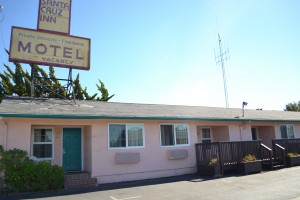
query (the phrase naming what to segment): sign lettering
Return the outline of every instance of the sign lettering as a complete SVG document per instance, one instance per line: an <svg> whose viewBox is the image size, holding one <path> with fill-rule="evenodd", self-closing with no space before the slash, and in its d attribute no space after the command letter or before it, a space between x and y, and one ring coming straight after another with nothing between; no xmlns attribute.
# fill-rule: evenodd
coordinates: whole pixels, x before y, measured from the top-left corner
<svg viewBox="0 0 300 200"><path fill-rule="evenodd" d="M60 35L49 33L42 32L24 28L12 27L12 35L10 49L10 53L9 60L14 61L28 63L44 64L44 65L64 67L69 68L75 68L80 69L89 70L90 66L90 39L71 36Z"/></svg>
<svg viewBox="0 0 300 200"><path fill-rule="evenodd" d="M70 20L71 0L58 0L60 1L52 0L40 0L39 7L38 29L69 34L70 22Z"/></svg>

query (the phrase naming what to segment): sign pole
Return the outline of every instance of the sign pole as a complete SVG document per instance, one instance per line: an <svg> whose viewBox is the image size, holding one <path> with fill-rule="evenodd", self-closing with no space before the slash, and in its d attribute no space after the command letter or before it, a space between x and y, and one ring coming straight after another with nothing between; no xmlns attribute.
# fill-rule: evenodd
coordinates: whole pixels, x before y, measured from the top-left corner
<svg viewBox="0 0 300 200"><path fill-rule="evenodd" d="M34 66L36 65L31 65L31 101L33 101L34 97Z"/></svg>
<svg viewBox="0 0 300 200"><path fill-rule="evenodd" d="M73 100L76 105L76 100L74 88L72 76L72 68L69 68L69 73L67 85L67 90L66 88L67 95L71 93L72 90L72 92Z"/></svg>

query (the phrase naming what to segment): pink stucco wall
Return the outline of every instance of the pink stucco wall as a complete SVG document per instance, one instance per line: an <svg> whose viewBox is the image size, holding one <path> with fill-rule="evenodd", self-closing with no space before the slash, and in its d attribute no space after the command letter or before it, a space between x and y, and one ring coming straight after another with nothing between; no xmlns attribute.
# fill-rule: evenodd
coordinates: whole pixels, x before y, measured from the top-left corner
<svg viewBox="0 0 300 200"><path fill-rule="evenodd" d="M213 136L214 142L225 141L229 141L229 130L227 126L215 126L212 128L213 132Z"/></svg>
<svg viewBox="0 0 300 200"><path fill-rule="evenodd" d="M103 123L97 125L97 127L93 127L92 135L93 141L92 139L93 152L93 169L92 176L97 177L99 182L102 183L114 181L124 181L136 179L139 179L177 175L185 173L195 173L195 155L194 144L196 140L196 129L190 127L190 145L177 147L161 147L160 142L160 132L159 125L162 123L169 123L171 122L155 121L125 121L119 120L117 121L106 121ZM107 144L108 140L108 123L139 123L144 122L145 132L146 133L145 138L146 143L144 148L118 149L109 149ZM118 152L136 152L140 153L140 162L131 164L116 164L115 157ZM171 149L183 149L188 150L188 158L176 160L169 160L167 156L167 151Z"/></svg>
<svg viewBox="0 0 300 200"><path fill-rule="evenodd" d="M83 170L91 172L92 177L96 177L99 183L103 183L145 179L193 173L196 171L196 164L194 144L198 142L197 133L197 127L212 127L213 133L213 137L220 141L226 139L231 141L252 140L251 127L256 126L263 127L259 129L259 136L262 132L266 132L263 139L267 140L269 136L273 138L281 138L280 134L279 123L224 122L202 121L189 121L135 120L100 120L52 119L36 119L14 118L3 118L8 125L7 131L5 128L5 124L0 118L0 145L7 144L7 149L17 148L25 150L31 155L31 135L33 127L52 127L54 131L54 156L53 163L62 165L62 131L64 127L82 127L83 145L82 149L83 161ZM143 123L145 131L145 148L116 149L110 149L108 146L108 123ZM160 143L160 125L165 123L170 124L188 124L190 140L190 144L185 146L169 147L162 147ZM139 153L140 157L140 161L136 163L126 164L116 164L116 155L123 152L130 152ZM168 150L186 150L188 153L188 157L183 159L172 160L168 158ZM300 138L300 123L294 123L295 137ZM262 128L265 126L270 128Z"/></svg>

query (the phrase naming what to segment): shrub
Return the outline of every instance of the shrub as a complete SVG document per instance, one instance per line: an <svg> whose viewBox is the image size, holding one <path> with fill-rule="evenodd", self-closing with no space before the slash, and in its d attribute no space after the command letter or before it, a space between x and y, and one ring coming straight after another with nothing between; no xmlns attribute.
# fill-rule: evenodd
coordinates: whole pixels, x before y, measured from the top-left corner
<svg viewBox="0 0 300 200"><path fill-rule="evenodd" d="M289 152L287 155L287 157L291 157L300 156L300 154L295 152Z"/></svg>
<svg viewBox="0 0 300 200"><path fill-rule="evenodd" d="M256 155L249 154L247 155L244 157L243 156L242 162L247 162L256 161L257 160L255 156Z"/></svg>
<svg viewBox="0 0 300 200"><path fill-rule="evenodd" d="M209 163L208 165L211 166L215 166L219 165L218 159L216 158L212 158Z"/></svg>
<svg viewBox="0 0 300 200"><path fill-rule="evenodd" d="M48 190L59 189L63 187L64 183L64 178L63 174L64 172L63 168L56 165L51 165L51 163L47 161L34 161L30 160L28 156L26 151L15 149L4 151L1 145L0 148L0 172L3 172L4 174L5 189L10 192L20 192L43 191Z"/></svg>

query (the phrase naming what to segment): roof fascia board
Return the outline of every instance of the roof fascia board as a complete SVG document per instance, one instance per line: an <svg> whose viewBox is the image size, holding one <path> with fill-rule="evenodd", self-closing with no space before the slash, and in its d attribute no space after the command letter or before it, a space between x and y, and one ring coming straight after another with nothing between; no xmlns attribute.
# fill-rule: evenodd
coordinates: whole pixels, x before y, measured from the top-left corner
<svg viewBox="0 0 300 200"><path fill-rule="evenodd" d="M10 114L6 113L2 114L0 112L0 117L21 118L37 118L58 119L126 119L133 120L131 119L140 120L170 120L197 121L218 121L239 122L300 122L300 120L282 120L262 119L239 118L200 118L190 117L192 118L184 117L158 117L136 116L106 116L84 115L49 115L43 114L45 115L39 114Z"/></svg>

